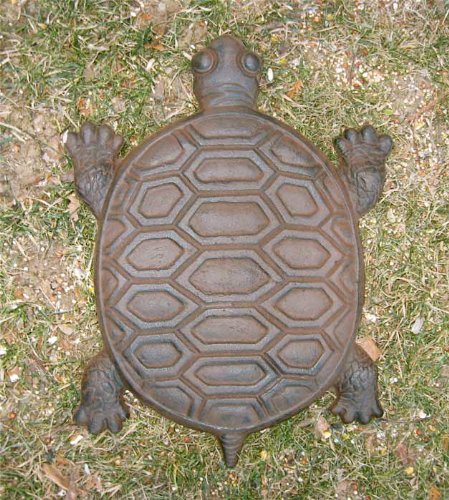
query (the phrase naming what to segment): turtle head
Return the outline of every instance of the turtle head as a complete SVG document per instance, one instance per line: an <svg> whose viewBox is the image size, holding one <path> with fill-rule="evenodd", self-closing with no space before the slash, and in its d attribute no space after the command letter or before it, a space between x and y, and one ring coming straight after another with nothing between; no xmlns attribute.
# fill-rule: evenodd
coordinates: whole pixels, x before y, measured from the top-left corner
<svg viewBox="0 0 449 500"><path fill-rule="evenodd" d="M258 88L258 76L261 66L261 61L255 53L248 51L240 40L228 35L224 35L216 39L206 48L195 54L192 60L192 68L194 75L194 92L202 109L208 109L213 107L236 106L255 107Z"/></svg>

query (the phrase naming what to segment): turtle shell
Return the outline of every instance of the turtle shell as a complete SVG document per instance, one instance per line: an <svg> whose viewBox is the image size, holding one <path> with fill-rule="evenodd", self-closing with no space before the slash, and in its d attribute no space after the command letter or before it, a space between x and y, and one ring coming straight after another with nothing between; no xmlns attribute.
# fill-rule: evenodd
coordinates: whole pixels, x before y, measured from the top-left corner
<svg viewBox="0 0 449 500"><path fill-rule="evenodd" d="M358 324L362 302L363 272L356 222L346 189L329 163L305 138L286 126L256 111L217 110L201 113L161 131L132 151L123 163L108 196L98 242L96 283L99 317L105 341L120 372L134 393L161 413L181 423L218 434L233 431L246 433L272 425L306 407L334 383L342 368Z"/></svg>

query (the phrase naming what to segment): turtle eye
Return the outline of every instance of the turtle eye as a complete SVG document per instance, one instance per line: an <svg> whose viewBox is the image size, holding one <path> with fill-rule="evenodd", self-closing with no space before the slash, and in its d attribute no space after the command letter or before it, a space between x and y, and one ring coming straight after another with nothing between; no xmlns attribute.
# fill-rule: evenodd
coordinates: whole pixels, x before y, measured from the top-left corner
<svg viewBox="0 0 449 500"><path fill-rule="evenodd" d="M241 63L244 69L245 70L252 75L256 74L260 69L261 67L261 62L259 57L253 52L245 52L241 57Z"/></svg>
<svg viewBox="0 0 449 500"><path fill-rule="evenodd" d="M206 49L199 52L194 55L191 62L193 70L198 73L204 73L208 72L215 66L216 58L215 54L211 49Z"/></svg>

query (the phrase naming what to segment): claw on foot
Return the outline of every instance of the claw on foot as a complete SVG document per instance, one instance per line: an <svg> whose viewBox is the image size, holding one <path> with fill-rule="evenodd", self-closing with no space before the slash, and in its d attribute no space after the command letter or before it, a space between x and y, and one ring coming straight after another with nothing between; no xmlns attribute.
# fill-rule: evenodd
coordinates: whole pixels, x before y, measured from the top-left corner
<svg viewBox="0 0 449 500"><path fill-rule="evenodd" d="M356 420L364 424L368 423L373 417L382 417L383 411L378 400L377 389L377 370L373 362L364 350L356 344L350 353L346 367L336 387L337 398L330 409L335 414L340 416L341 420L345 423L349 423Z"/></svg>
<svg viewBox="0 0 449 500"><path fill-rule="evenodd" d="M74 420L78 425L86 426L91 433L96 434L106 429L114 433L120 431L124 420L129 417L129 412L123 400L123 385L114 365L105 351L102 351L91 359L86 368L83 378L81 394L81 402L74 414Z"/></svg>
<svg viewBox="0 0 449 500"><path fill-rule="evenodd" d="M345 158L349 155L348 160L351 160L350 155L355 152L364 152L365 155L375 155L377 159L379 156L385 159L392 149L393 143L391 139L388 135L378 135L375 129L370 125L366 125L359 130L353 129L349 129L345 130L342 136L337 138L335 142L338 150Z"/></svg>
<svg viewBox="0 0 449 500"><path fill-rule="evenodd" d="M357 406L354 401L352 401L341 398L330 408L333 414L340 416L341 420L346 424L357 421L363 424L368 424L372 418L379 418L383 416L383 411L378 402L376 400L373 404L362 406Z"/></svg>
<svg viewBox="0 0 449 500"><path fill-rule="evenodd" d="M116 134L110 126L103 124L97 127L88 121L82 125L80 132L68 132L65 141L65 146L68 151L73 157L75 161L82 161L83 157L89 157L110 155L111 159L115 157L122 146L123 142L122 136Z"/></svg>
<svg viewBox="0 0 449 500"><path fill-rule="evenodd" d="M87 402L82 402L74 413L74 420L76 424L87 427L90 433L97 434L108 428L113 433L119 432L123 426L123 421L129 417L129 412L126 407L119 402L104 404L105 405L94 404L90 404Z"/></svg>
<svg viewBox="0 0 449 500"><path fill-rule="evenodd" d="M118 153L123 143L123 137L115 133L113 129L108 125L103 124L98 127L89 122L85 122L81 127L80 132L68 132L65 142L65 147L72 156L76 154L81 147L86 148L93 147L99 150L109 151L110 153L114 155Z"/></svg>
<svg viewBox="0 0 449 500"><path fill-rule="evenodd" d="M114 132L112 128L105 124L96 126L88 122L83 124L79 132L69 132L65 138L65 147L72 157L74 162L76 188L80 196L92 210L95 216L99 217L102 211L103 205L117 165L116 157L123 143L123 138Z"/></svg>
<svg viewBox="0 0 449 500"><path fill-rule="evenodd" d="M339 137L335 141L336 148L343 160L342 176L346 181L356 210L359 215L363 215L376 204L381 195L385 179L385 161L392 148L392 139L386 135L379 135L371 125L366 125L359 130L348 129Z"/></svg>

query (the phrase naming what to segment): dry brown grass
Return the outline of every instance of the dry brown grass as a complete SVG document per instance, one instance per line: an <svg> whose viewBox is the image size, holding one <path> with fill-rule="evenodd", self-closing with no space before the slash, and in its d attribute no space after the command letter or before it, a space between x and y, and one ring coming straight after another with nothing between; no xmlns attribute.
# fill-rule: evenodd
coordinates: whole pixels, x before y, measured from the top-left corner
<svg viewBox="0 0 449 500"><path fill-rule="evenodd" d="M232 2L205 0L196 2L110 1L3 1L2 6L1 70L2 76L0 159L3 171L0 186L3 208L0 215L1 373L1 485L3 498L111 497L130 498L336 498L449 498L449 449L448 192L449 135L448 130L448 10L442 1L405 1L270 2L261 0ZM384 200L361 222L367 266L367 297L361 334L375 338L383 353L379 363L385 418L366 426L343 426L324 410L332 397L324 398L301 415L250 438L236 470L225 470L214 438L173 424L128 396L133 414L121 434L93 437L73 425L70 415L78 400L82 366L100 344L95 315L91 271L95 224L86 208L78 204L70 178L71 166L60 148L59 134L89 119L113 124L127 139L128 148L157 128L194 110L187 60L195 49L222 32L233 32L263 56L266 63L260 98L260 109L285 121L317 143L332 158L331 139L345 127L370 122L395 139ZM312 430L320 415L331 423L329 436L319 440ZM266 78L268 67L273 70L273 82Z"/></svg>

